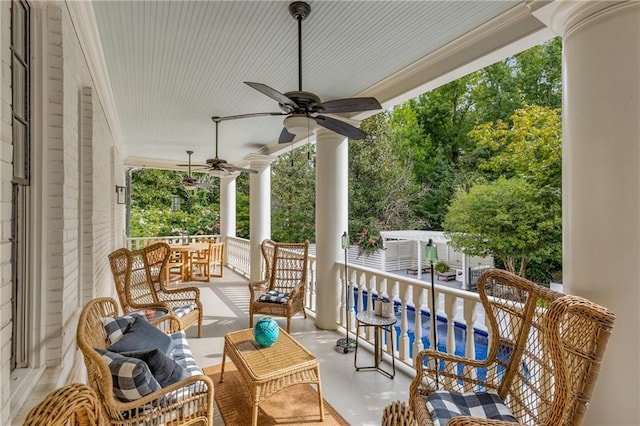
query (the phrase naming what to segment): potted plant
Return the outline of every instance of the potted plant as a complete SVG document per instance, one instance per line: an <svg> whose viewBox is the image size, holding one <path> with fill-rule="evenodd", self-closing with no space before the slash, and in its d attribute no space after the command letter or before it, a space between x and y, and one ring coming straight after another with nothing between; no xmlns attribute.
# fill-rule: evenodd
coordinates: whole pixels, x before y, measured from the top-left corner
<svg viewBox="0 0 640 426"><path fill-rule="evenodd" d="M435 271L439 273L449 272L450 270L450 268L448 264L444 262L440 261L442 262L438 262L435 266Z"/></svg>
<svg viewBox="0 0 640 426"><path fill-rule="evenodd" d="M381 249L385 250L383 238L379 233L379 231L374 231L365 226L361 232L357 234L358 238L356 242L358 249L358 256L364 255L367 257L373 254Z"/></svg>

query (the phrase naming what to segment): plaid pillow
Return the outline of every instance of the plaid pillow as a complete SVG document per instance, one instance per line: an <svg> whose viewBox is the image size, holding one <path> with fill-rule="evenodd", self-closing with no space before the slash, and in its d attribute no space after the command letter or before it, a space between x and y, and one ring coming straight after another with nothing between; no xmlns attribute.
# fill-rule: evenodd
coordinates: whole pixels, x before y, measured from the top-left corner
<svg viewBox="0 0 640 426"><path fill-rule="evenodd" d="M172 338L174 348L170 355L170 356L174 361L188 372L190 376L201 375L204 373L196 363L189 346L186 335L184 331L179 331L168 335Z"/></svg>
<svg viewBox="0 0 640 426"><path fill-rule="evenodd" d="M195 304L191 303L186 305L178 307L174 309L173 310L174 315L179 318L191 312L196 308Z"/></svg>
<svg viewBox="0 0 640 426"><path fill-rule="evenodd" d="M289 297L289 293L284 293L272 290L264 294L259 297L259 301L261 302L276 303L283 304L287 303Z"/></svg>
<svg viewBox="0 0 640 426"><path fill-rule="evenodd" d="M146 363L139 359L127 357L120 354L96 348L95 350L99 353L107 363L111 372L113 384L113 391L114 395L118 400L126 402L133 401L161 389L160 385L151 373Z"/></svg>
<svg viewBox="0 0 640 426"><path fill-rule="evenodd" d="M141 351L146 350L159 349L166 354L170 354L173 349L173 343L170 337L159 329L152 325L143 317L136 316L134 323L130 325L122 337L116 343L111 345L107 348L109 351L121 353L124 352Z"/></svg>
<svg viewBox="0 0 640 426"><path fill-rule="evenodd" d="M427 401L427 408L431 416L434 426L444 426L451 418L459 416L471 416L480 418L500 420L517 423L517 421L508 408L497 394L492 392L467 393L463 393L444 391L436 391L429 394Z"/></svg>
<svg viewBox="0 0 640 426"><path fill-rule="evenodd" d="M133 312L132 313L118 317L108 317L100 318L105 329L110 344L114 344L123 337L124 334L135 321L136 317L146 318L141 312Z"/></svg>

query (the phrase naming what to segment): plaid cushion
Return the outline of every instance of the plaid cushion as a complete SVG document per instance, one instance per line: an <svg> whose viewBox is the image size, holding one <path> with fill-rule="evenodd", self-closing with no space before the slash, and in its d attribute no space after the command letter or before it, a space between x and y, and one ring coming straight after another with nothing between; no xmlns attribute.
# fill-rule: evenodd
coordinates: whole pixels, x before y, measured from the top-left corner
<svg viewBox="0 0 640 426"><path fill-rule="evenodd" d="M196 305L192 303L186 305L178 307L174 309L173 310L175 316L179 318L191 312L195 309Z"/></svg>
<svg viewBox="0 0 640 426"><path fill-rule="evenodd" d="M168 335L172 338L174 348L169 357L174 360L174 361L188 372L190 376L202 375L203 371L198 367L188 344L186 335L184 331L179 331Z"/></svg>
<svg viewBox="0 0 640 426"><path fill-rule="evenodd" d="M427 408L431 416L434 426L444 426L451 418L459 416L470 416L488 419L494 419L517 423L517 421L508 408L497 394L492 392L467 393L463 393L444 391L436 391L429 394L427 401Z"/></svg>
<svg viewBox="0 0 640 426"><path fill-rule="evenodd" d="M139 312L132 312L132 313L119 317L108 317L100 318L105 329L110 344L114 344L123 337L124 334L134 322L136 317L141 317L147 320L143 313Z"/></svg>
<svg viewBox="0 0 640 426"><path fill-rule="evenodd" d="M161 389L161 387L150 371L146 363L139 359L127 357L120 354L100 349L96 349L107 363L111 372L113 384L113 393L116 398L123 402L133 401Z"/></svg>
<svg viewBox="0 0 640 426"><path fill-rule="evenodd" d="M289 297L289 293L284 293L272 290L264 294L259 297L259 301L262 302L274 303L278 303L282 304L287 303Z"/></svg>

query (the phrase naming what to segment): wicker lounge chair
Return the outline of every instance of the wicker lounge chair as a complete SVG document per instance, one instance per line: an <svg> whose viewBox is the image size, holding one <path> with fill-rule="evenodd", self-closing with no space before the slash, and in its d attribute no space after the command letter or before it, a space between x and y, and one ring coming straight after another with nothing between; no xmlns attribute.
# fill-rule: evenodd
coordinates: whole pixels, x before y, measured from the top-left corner
<svg viewBox="0 0 640 426"><path fill-rule="evenodd" d="M253 314L287 317L287 332L290 332L290 325L291 317L301 311L306 319L304 305L305 289L307 278L309 243L278 243L271 240L264 240L261 245L262 252L265 263L265 279L261 281L248 283L251 295L250 302L250 327L253 327Z"/></svg>
<svg viewBox="0 0 640 426"><path fill-rule="evenodd" d="M164 280L167 261L170 254L169 245L163 242L158 242L132 252L124 247L109 254L110 265L119 300L125 314L132 311L161 307L167 309L170 315L177 316L184 330L193 325L198 324L198 337L202 337L202 305L200 301L199 289L195 287L182 287L174 289L168 289Z"/></svg>
<svg viewBox="0 0 640 426"><path fill-rule="evenodd" d="M562 295L502 270L492 269L481 275L478 281L479 294L484 308L489 329L489 345L486 360L476 360L428 349L418 353L415 359L416 375L410 387L410 409L398 402L386 408L382 424L434 425L432 413L439 402L459 398L459 393L471 393L466 401L478 400L478 391L486 398L486 392L496 393L518 423L553 426L581 424L591 396L615 317L610 311L579 297ZM439 421L449 426L476 425L512 425L508 421L455 414L442 416ZM405 420L388 423L390 417Z"/></svg>
<svg viewBox="0 0 640 426"><path fill-rule="evenodd" d="M83 354L89 383L103 403L104 412L108 419L108 425L119 426L174 424L179 425L212 425L214 384L209 377L197 372L182 380L155 391L132 401L122 401L116 398L114 392L114 382L109 364L98 350L108 349L110 343L102 321L106 317L118 317L118 309L115 299L105 297L92 300L85 305L80 315L76 337L78 345ZM184 333L179 330L180 325L173 317L165 316L166 325L158 328L169 331L172 340L176 341L176 348L181 348L181 360L192 352L182 349L187 345ZM193 370L195 361L186 361L190 365L189 370Z"/></svg>

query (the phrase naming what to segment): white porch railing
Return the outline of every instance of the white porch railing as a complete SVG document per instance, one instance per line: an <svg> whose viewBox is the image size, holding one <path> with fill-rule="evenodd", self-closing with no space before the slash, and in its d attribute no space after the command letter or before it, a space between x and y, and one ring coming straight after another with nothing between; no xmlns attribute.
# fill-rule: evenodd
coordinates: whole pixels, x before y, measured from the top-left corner
<svg viewBox="0 0 640 426"><path fill-rule="evenodd" d="M234 270L234 271L247 278L250 278L250 240L236 237L228 237L226 241L226 245L225 249L226 253L226 266Z"/></svg>
<svg viewBox="0 0 640 426"><path fill-rule="evenodd" d="M396 353L396 359L413 368L413 354L431 346L431 336L427 330L431 330L430 314L432 310L430 292L431 284L423 281L352 264L347 265L350 301L348 314L346 308L345 273L344 262L338 262L341 266L340 276L342 287L340 327L346 328L346 314L349 315L350 332L355 333L355 313L368 310L373 311L374 301L378 298L387 298L393 302L397 320L394 333ZM477 293L436 285L435 296L437 311L438 348L449 353L476 358L476 342L479 336L480 340L486 341L486 326L484 322L484 312ZM364 332L361 328L359 338L364 338L373 343L373 328L367 328ZM383 350L390 353L389 336L384 336Z"/></svg>
<svg viewBox="0 0 640 426"><path fill-rule="evenodd" d="M145 237L126 237L125 242L128 249L133 250L140 249L154 242L161 241L171 244L185 243L185 239L188 239L188 243L193 243L203 239L219 239L220 235L189 235L188 237L176 236Z"/></svg>
<svg viewBox="0 0 640 426"><path fill-rule="evenodd" d="M375 302L378 298L388 298L394 302L394 310L398 319L394 331L396 359L413 368L413 354L431 346L431 316L432 308L430 295L431 283L390 273L349 262L347 267L350 301L348 314L346 309L346 296L345 263L339 260L340 270L341 294L340 318L338 326L346 329L348 315L350 333L356 333L355 318L357 312L372 310ZM436 285L435 294L437 309L438 348L449 353L475 358L477 335L483 336L486 342L486 326L484 322L484 312L477 293ZM247 278L250 276L250 240L230 236L226 241L226 266ZM317 291L315 255L309 254L308 283L305 296L305 307L311 312L316 313L316 299ZM127 239L130 248L139 248L153 241L180 242L180 237L134 238ZM373 343L373 330L367 327L366 331L361 328L359 338ZM389 336L385 336L382 343L384 352L390 353ZM192 236L194 242L197 238L218 236Z"/></svg>

